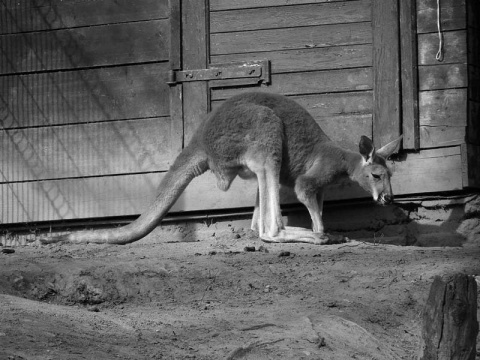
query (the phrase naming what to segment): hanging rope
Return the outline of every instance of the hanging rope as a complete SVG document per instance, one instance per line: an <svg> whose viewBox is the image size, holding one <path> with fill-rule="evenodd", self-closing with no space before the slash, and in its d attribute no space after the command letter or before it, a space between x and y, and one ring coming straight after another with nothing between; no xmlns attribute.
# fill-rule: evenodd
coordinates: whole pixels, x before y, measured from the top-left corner
<svg viewBox="0 0 480 360"><path fill-rule="evenodd" d="M444 58L443 43L443 34L441 30L441 19L440 4L440 0L437 0L437 26L439 41L439 46L438 51L436 55L436 60L440 62L442 62Z"/></svg>

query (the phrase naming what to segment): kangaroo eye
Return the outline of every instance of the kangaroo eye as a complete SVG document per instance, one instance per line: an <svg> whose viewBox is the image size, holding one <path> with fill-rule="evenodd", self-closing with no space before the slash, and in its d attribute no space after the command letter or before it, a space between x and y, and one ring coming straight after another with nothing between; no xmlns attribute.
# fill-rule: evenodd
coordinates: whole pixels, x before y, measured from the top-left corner
<svg viewBox="0 0 480 360"><path fill-rule="evenodd" d="M378 180L382 177L380 175L372 173L373 178Z"/></svg>

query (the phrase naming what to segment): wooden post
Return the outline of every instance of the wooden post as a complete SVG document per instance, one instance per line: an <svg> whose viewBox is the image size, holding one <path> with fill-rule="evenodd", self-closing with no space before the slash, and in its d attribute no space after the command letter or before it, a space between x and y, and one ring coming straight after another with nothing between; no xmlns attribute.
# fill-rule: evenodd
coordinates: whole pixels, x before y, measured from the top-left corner
<svg viewBox="0 0 480 360"><path fill-rule="evenodd" d="M372 6L373 48L373 141L378 148L397 138L400 134L401 125L400 120L400 80L399 25L398 0L373 0Z"/></svg>
<svg viewBox="0 0 480 360"><path fill-rule="evenodd" d="M477 288L475 278L464 274L456 274L445 278L436 276L433 282L423 315L422 338L422 344L419 360L475 360L476 352L476 338L478 333L477 310Z"/></svg>

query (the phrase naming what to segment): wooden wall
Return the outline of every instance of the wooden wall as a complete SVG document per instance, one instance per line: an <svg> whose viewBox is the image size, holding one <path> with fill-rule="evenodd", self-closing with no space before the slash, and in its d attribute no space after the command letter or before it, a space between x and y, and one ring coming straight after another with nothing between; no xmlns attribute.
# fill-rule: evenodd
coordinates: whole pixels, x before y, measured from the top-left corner
<svg viewBox="0 0 480 360"><path fill-rule="evenodd" d="M148 174L166 170L177 152L182 138L170 120L169 90L166 84L169 54L169 12L167 0L106 0L102 1L50 0L12 1L7 0L0 3L0 197L1 223L38 221L54 219L91 217L109 213L99 201L88 202L89 196L100 198L109 193L124 199L128 210L139 212L138 201L130 201L131 196L140 195L133 188L142 185L147 193L153 191L156 185Z"/></svg>
<svg viewBox="0 0 480 360"><path fill-rule="evenodd" d="M419 86L420 148L427 148L441 147L464 144L465 140L467 121L468 78L467 49L466 0L441 0L441 26L443 37L443 57L442 61L435 60L439 45L439 40L437 32L437 0L417 0L418 63Z"/></svg>
<svg viewBox="0 0 480 360"><path fill-rule="evenodd" d="M190 138L203 112L215 107L231 95L252 89L247 87L208 89L208 84L192 83L176 86L175 109L170 101L170 90L166 83L168 69L200 69L208 66L250 60L271 60L272 85L255 89L286 94L307 108L330 137L348 148L357 149L360 135L376 136L375 127L384 120L388 131L390 118L374 119L376 109L375 86L384 85L385 93L398 90L399 81L378 77L375 56L385 48L375 50L375 32L372 14L392 10L381 0L210 0L208 9L201 0L181 0L182 13L178 21L183 21L182 37L177 38L182 54L170 50L171 22L167 0L109 0L89 1L67 0L38 0L24 1L4 0L0 5L0 223L25 223L55 220L97 218L139 214L155 194L157 185L186 140ZM466 19L466 9L477 0L442 0L442 25L444 33L445 57L443 63L435 60L438 43L436 31L436 0L417 0L419 112L419 151L406 153L394 165L393 190L398 194L461 190L472 166L465 171L465 154L473 154L465 145L466 129L478 129L478 88L471 82L478 74L478 46L472 44L468 53L465 42L478 27L478 17ZM174 212L218 209L253 206L256 188L254 184L236 180L227 194L217 190L213 175L207 174L193 181L173 208ZM367 196L350 184L340 184L328 192L327 199L332 200ZM473 136L468 146L478 146L479 136ZM392 127L392 135L401 128L396 121ZM400 97L393 97L393 109ZM401 114L397 105L394 116Z"/></svg>
<svg viewBox="0 0 480 360"><path fill-rule="evenodd" d="M210 0L210 60L213 65L238 61L267 59L271 61L272 81L271 86L258 89L288 95L307 108L329 136L350 148L357 149L360 135L372 136L372 17L371 0L345 1L278 1L264 0L254 1ZM212 107L232 95L247 90L244 88L236 89L212 89Z"/></svg>

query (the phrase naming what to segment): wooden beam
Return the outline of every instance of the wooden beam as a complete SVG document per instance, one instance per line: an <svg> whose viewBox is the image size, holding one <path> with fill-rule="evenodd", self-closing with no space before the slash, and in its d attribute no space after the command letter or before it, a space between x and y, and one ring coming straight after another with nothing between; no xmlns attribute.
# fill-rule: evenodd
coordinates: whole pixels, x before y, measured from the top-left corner
<svg viewBox="0 0 480 360"><path fill-rule="evenodd" d="M399 11L398 0L373 0L373 15L372 19L373 33L373 87L374 91L373 98L373 133L374 141L378 146L382 146L400 136L400 100L399 43Z"/></svg>
<svg viewBox="0 0 480 360"><path fill-rule="evenodd" d="M407 149L419 149L420 145L418 103L418 67L417 52L416 29L417 24L416 13L416 0L404 0L400 2L400 21L401 73L402 95L402 132L404 136L403 143L403 147Z"/></svg>
<svg viewBox="0 0 480 360"><path fill-rule="evenodd" d="M171 134L169 148L171 154L175 156L182 150L183 144L183 134L184 130L183 115L183 84L175 84L174 86L170 86L170 109L171 125L170 132ZM169 63L170 71L181 70L182 66L182 23L181 0L169 0L170 41L170 50Z"/></svg>
<svg viewBox="0 0 480 360"><path fill-rule="evenodd" d="M206 0L182 0L182 24L183 48L182 53L184 70L206 69L208 64L208 56L207 13ZM184 124L184 141L187 145L198 125L209 110L208 82L190 82L183 84Z"/></svg>

